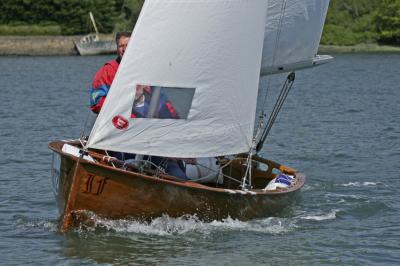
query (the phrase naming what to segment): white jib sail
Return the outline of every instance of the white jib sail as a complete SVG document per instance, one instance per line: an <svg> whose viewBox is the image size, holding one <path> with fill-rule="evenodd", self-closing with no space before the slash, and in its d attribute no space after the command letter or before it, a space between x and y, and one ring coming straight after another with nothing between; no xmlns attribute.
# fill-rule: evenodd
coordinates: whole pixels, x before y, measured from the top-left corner
<svg viewBox="0 0 400 266"><path fill-rule="evenodd" d="M88 140L87 147L141 154L174 157L207 157L239 153L248 151L252 143L260 68L266 16L265 0L146 0L113 84ZM138 85L144 85L151 89L151 99L165 99L157 101L156 118L138 118L137 114L144 110L152 101L146 101L143 93L145 89L139 89ZM161 118L167 98L178 111L180 119ZM173 100L175 94L187 95L179 100ZM155 92L161 87L161 96Z"/></svg>
<svg viewBox="0 0 400 266"><path fill-rule="evenodd" d="M321 36L329 4L329 0L269 0L267 6L268 14L266 23L263 52L262 60L261 75L279 72L285 72L303 68L310 67L329 61L332 57L328 56L316 57Z"/></svg>

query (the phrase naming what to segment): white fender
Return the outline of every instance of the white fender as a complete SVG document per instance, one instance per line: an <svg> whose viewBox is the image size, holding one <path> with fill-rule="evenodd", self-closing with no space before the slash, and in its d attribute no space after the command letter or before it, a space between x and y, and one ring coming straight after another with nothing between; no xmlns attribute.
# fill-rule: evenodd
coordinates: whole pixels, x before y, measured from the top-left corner
<svg viewBox="0 0 400 266"><path fill-rule="evenodd" d="M219 165L216 158L212 157L207 157L205 158L196 158L197 164L186 164L186 174L189 179L194 181L198 180L198 182L203 183L216 182L220 184L223 182L223 175Z"/></svg>

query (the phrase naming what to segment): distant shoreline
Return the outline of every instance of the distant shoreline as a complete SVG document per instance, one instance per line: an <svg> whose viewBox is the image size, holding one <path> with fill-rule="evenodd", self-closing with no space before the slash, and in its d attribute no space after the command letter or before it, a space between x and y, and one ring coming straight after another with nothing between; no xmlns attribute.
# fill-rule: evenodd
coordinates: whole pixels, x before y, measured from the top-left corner
<svg viewBox="0 0 400 266"><path fill-rule="evenodd" d="M78 41L82 36L0 36L0 56L20 55L23 56L41 56L64 55L64 56L71 55L78 55L74 45L74 41ZM348 46L326 45L321 45L319 48L319 54L330 53L400 53L400 47L390 46L383 46L376 44L358 44L360 45ZM113 39L114 35L104 35L103 38L108 39Z"/></svg>
<svg viewBox="0 0 400 266"><path fill-rule="evenodd" d="M0 36L0 56L10 56L14 55L21 56L66 56L79 55L75 48L74 41L79 41L82 36L76 35L74 36ZM114 35L101 35L100 37L103 39L114 39Z"/></svg>
<svg viewBox="0 0 400 266"><path fill-rule="evenodd" d="M326 45L320 45L318 50L319 54L330 53L400 53L400 47L396 46L392 46L373 44L360 44L356 45L350 46Z"/></svg>
<svg viewBox="0 0 400 266"><path fill-rule="evenodd" d="M0 55L27 55L31 56L52 55L76 55L78 54L74 46L74 41L79 40L80 36L0 36Z"/></svg>

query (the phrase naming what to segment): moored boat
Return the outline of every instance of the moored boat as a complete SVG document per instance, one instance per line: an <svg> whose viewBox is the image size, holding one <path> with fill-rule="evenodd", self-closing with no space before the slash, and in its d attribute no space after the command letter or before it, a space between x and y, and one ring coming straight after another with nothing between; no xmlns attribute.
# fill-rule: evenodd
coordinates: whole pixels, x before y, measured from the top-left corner
<svg viewBox="0 0 400 266"><path fill-rule="evenodd" d="M101 38L97 28L93 14L89 11L89 16L93 26L95 33L91 33L81 37L79 41L74 41L75 46L79 54L83 56L88 55L93 55L108 54L115 53L116 49L117 49L115 41L111 39L105 39Z"/></svg>
<svg viewBox="0 0 400 266"><path fill-rule="evenodd" d="M95 34L84 35L79 41L74 41L75 46L80 56L93 55L110 54L115 53L115 52L117 48L114 40L103 40L98 38L97 39Z"/></svg>

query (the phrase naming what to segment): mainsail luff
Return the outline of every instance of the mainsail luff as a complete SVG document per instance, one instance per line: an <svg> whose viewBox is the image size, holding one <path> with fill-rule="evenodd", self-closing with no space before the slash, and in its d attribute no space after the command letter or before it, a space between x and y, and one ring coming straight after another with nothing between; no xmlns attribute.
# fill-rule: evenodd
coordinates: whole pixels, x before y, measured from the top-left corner
<svg viewBox="0 0 400 266"><path fill-rule="evenodd" d="M176 0L172 1L162 0L146 0L139 19L115 79L88 141L88 147L134 153L174 157L206 157L240 153L248 151L252 143L257 93L266 15L265 0L241 0L219 1L212 0L192 1ZM129 118L135 93L135 89L138 84L164 87L195 88L195 93L187 119L130 119L128 128L118 130L111 124L116 115Z"/></svg>

